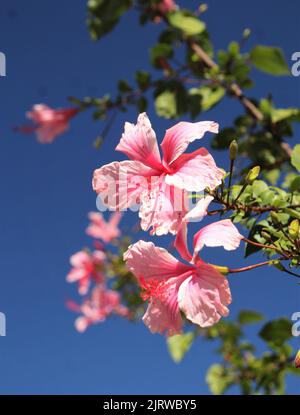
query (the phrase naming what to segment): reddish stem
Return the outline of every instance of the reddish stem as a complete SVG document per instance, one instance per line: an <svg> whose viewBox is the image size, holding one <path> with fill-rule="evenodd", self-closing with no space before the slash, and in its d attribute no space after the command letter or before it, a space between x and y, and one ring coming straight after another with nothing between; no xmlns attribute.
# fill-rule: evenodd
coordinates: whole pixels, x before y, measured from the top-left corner
<svg viewBox="0 0 300 415"><path fill-rule="evenodd" d="M228 272L229 273L237 273L246 271L254 269L262 266L271 264L274 260L268 260L270 261L266 261L259 263L244 267L240 268L230 269L229 267Z"/></svg>

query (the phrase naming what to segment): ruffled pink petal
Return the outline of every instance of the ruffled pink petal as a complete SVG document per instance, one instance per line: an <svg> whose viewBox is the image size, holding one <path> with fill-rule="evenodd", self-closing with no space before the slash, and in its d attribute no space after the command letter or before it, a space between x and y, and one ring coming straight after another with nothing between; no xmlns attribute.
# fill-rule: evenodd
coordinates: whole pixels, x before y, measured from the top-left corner
<svg viewBox="0 0 300 415"><path fill-rule="evenodd" d="M124 132L121 138L120 142L116 148L116 150L125 153L130 159L139 161L153 168L161 170L162 169L161 160L156 137L155 133L151 127L151 124L146 113L141 113L138 117L136 125L126 122Z"/></svg>
<svg viewBox="0 0 300 415"><path fill-rule="evenodd" d="M153 333L167 334L167 336L171 336L180 333L182 330L182 320L178 306L177 299L177 294L172 299L173 303L173 311L171 304L167 304L162 303L158 300L153 301L148 304L148 307L143 317L143 322L149 329Z"/></svg>
<svg viewBox="0 0 300 415"><path fill-rule="evenodd" d="M180 189L175 188L165 183L164 176L152 182L151 188L141 194L141 205L139 213L139 217L141 218L141 228L146 231L152 228L151 233L153 235L163 235L169 233L176 234L181 224L182 220L188 209L188 196L186 192Z"/></svg>
<svg viewBox="0 0 300 415"><path fill-rule="evenodd" d="M196 139L201 139L206 132L218 133L218 124L214 122L210 121L204 121L202 122L193 123L185 122L180 122L166 131L166 133L161 145L163 152L163 160L166 165L170 166L172 162L178 158L187 148L189 143L193 142Z"/></svg>
<svg viewBox="0 0 300 415"><path fill-rule="evenodd" d="M198 267L196 272L182 283L178 292L178 299L179 307L184 313L187 319L196 324L202 327L208 327L218 322L222 316L227 316L229 312L227 307L231 302L231 295L227 279L210 265L203 263Z"/></svg>
<svg viewBox="0 0 300 415"><path fill-rule="evenodd" d="M93 180L92 184L94 189L100 196L105 205L114 210L120 210L125 209L140 203L140 196L143 191L148 188L148 182L154 173L153 169L138 161L124 161L120 162L113 162L102 167L94 171Z"/></svg>
<svg viewBox="0 0 300 415"><path fill-rule="evenodd" d="M207 214L207 210L209 205L215 197L211 196L205 196L199 200L193 209L192 209L184 216L183 221L186 222L201 221Z"/></svg>
<svg viewBox="0 0 300 415"><path fill-rule="evenodd" d="M164 248L157 247L151 242L141 240L130 246L124 254L124 259L130 271L138 278L156 280L160 281L174 277L178 277L192 269L191 267L180 262L174 257Z"/></svg>
<svg viewBox="0 0 300 415"><path fill-rule="evenodd" d="M193 153L181 155L172 165L174 172L166 175L166 181L169 185L173 185L180 189L184 189L188 191L194 191L198 192L202 191L207 187L213 189L221 183L224 172L216 166L214 159L208 151L204 148L201 148Z"/></svg>
<svg viewBox="0 0 300 415"><path fill-rule="evenodd" d="M229 219L225 219L208 225L199 230L194 236L194 258L203 247L205 245L209 247L214 247L223 246L225 250L234 250L238 248L243 237L239 232L234 224Z"/></svg>

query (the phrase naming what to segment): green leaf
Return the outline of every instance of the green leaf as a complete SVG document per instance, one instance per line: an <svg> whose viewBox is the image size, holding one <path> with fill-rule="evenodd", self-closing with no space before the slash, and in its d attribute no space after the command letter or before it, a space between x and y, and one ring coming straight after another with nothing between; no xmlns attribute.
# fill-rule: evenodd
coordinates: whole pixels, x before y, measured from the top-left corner
<svg viewBox="0 0 300 415"><path fill-rule="evenodd" d="M140 88L142 89L147 88L151 80L151 76L149 72L138 70L140 71L136 71L135 75L135 79L139 87Z"/></svg>
<svg viewBox="0 0 300 415"><path fill-rule="evenodd" d="M174 27L181 30L182 32L188 36L191 36L201 34L205 29L205 23L193 16L182 11L175 11L177 12L170 13L168 16L169 23Z"/></svg>
<svg viewBox="0 0 300 415"><path fill-rule="evenodd" d="M300 144L297 144L294 148L292 152L291 159L291 164L296 168L299 173L300 171Z"/></svg>
<svg viewBox="0 0 300 415"><path fill-rule="evenodd" d="M292 336L291 328L292 326L291 322L288 319L282 318L277 320L272 321L265 324L259 333L260 337L267 342L272 346L281 346L285 341L289 340Z"/></svg>
<svg viewBox="0 0 300 415"><path fill-rule="evenodd" d="M131 86L129 84L126 80L119 80L118 84L118 88L121 93L131 92L132 90Z"/></svg>
<svg viewBox="0 0 300 415"><path fill-rule="evenodd" d="M291 183L290 188L292 192L300 192L300 176L296 176L298 177L295 177Z"/></svg>
<svg viewBox="0 0 300 415"><path fill-rule="evenodd" d="M88 10L88 16L87 23L91 36L93 40L98 40L106 34L110 32L116 26L119 21L121 16L129 9L132 3L132 0L88 0L87 6Z"/></svg>
<svg viewBox="0 0 300 415"><path fill-rule="evenodd" d="M136 102L136 103L139 113L145 112L146 111L148 106L148 102L146 98L144 96L140 96L142 97L139 97L137 101Z"/></svg>
<svg viewBox="0 0 300 415"><path fill-rule="evenodd" d="M173 56L173 50L171 45L164 43L159 43L150 49L150 58L151 64L157 68L161 68L160 59L167 59Z"/></svg>
<svg viewBox="0 0 300 415"><path fill-rule="evenodd" d="M282 184L282 187L285 188L290 188L292 183L295 178L297 178L297 174L295 173L287 173Z"/></svg>
<svg viewBox="0 0 300 415"><path fill-rule="evenodd" d="M273 185L275 185L277 183L281 173L281 170L279 169L274 169L267 171L263 171L263 175L265 179L271 183Z"/></svg>
<svg viewBox="0 0 300 415"><path fill-rule="evenodd" d="M268 73L272 75L288 75L290 72L284 56L283 52L280 48L260 45L258 45L251 50L250 55L250 60L253 65L258 69L264 72Z"/></svg>
<svg viewBox="0 0 300 415"><path fill-rule="evenodd" d="M240 324L254 324L259 322L263 320L264 318L264 316L263 315L259 313L254 311L250 311L244 310L245 311L241 311L238 316L238 320Z"/></svg>
<svg viewBox="0 0 300 415"><path fill-rule="evenodd" d="M167 346L170 354L173 360L177 363L178 363L182 360L185 355L189 350L193 342L194 338L194 333L187 333L185 334L180 334L172 336L167 338Z"/></svg>
<svg viewBox="0 0 300 415"><path fill-rule="evenodd" d="M260 251L262 248L258 246L248 243L247 243L245 247L245 258L255 253ZM260 234L262 227L260 224L256 224L258 225L253 226L250 231L248 237L249 241L250 240L256 239L256 236Z"/></svg>
<svg viewBox="0 0 300 415"><path fill-rule="evenodd" d="M175 117L177 113L176 98L174 92L167 90L166 90L156 97L155 102L155 106L157 114L160 116L167 118L167 119Z"/></svg>
<svg viewBox="0 0 300 415"><path fill-rule="evenodd" d="M289 121L300 121L300 110L297 108L286 108L284 109L272 109L271 112L271 118L274 123L276 123L284 120Z"/></svg>
<svg viewBox="0 0 300 415"><path fill-rule="evenodd" d="M252 185L252 193L255 198L259 197L260 195L269 190L269 188L267 184L264 181L260 180L256 180Z"/></svg>
<svg viewBox="0 0 300 415"><path fill-rule="evenodd" d="M217 104L222 98L225 94L225 89L222 87L216 87L204 86L200 88L193 88L189 91L190 95L195 96L199 96L200 104L200 106L203 111L207 111Z"/></svg>
<svg viewBox="0 0 300 415"><path fill-rule="evenodd" d="M223 366L219 364L213 364L208 370L206 376L206 381L211 391L214 395L220 395L224 393L233 383L234 382L233 378Z"/></svg>

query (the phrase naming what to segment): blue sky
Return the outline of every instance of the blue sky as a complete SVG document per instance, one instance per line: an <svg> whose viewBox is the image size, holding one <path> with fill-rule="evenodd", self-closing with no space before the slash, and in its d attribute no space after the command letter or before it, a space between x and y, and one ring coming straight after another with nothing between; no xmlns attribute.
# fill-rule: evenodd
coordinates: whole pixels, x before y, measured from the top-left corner
<svg viewBox="0 0 300 415"><path fill-rule="evenodd" d="M130 324L118 318L91 328L82 336L73 327L74 315L65 308L65 300L76 293L65 281L69 256L90 242L84 233L88 211L95 209L95 195L90 187L93 169L123 156L112 151L119 140L125 118L133 122L137 116L134 111L118 117L101 150L96 151L91 144L104 126L91 121L90 113L81 114L72 121L71 129L51 146L38 145L33 136L16 135L11 128L24 122L24 113L35 103L44 102L54 107L65 106L67 96L102 95L115 90L116 81L121 77L131 80L134 69L148 69L148 48L155 41L159 28L148 25L140 31L134 12L126 15L118 29L98 43L91 43L85 25L85 0L26 0L2 0L0 7L0 50L7 56L7 78L0 78L0 174L1 187L0 252L0 310L7 315L7 336L0 338L0 393L209 393L204 378L205 371L216 358L211 344L198 341L180 365L175 365L168 356L164 337L150 334L142 324ZM290 0L287 8L278 0L254 0L247 2L211 0L205 18L217 48L225 48L230 41L239 38L245 26L252 29L250 44L260 43L282 46L288 59L293 52L299 50L299 1ZM300 310L300 291L293 278L266 268L230 277L233 299L230 315L235 316L240 309L256 309L271 319ZM255 93L265 97L271 91L278 106L300 106L300 78L273 78L255 71ZM238 103L228 100L209 115L225 127L240 111ZM207 249L204 254L205 259L221 264L239 265L246 262L237 259L238 255ZM148 113L159 138L171 123L158 118L151 107ZM289 379L289 392L297 394L300 390L299 379ZM226 167L227 159L223 152L213 154L220 166ZM124 219L123 229L129 228L136 218L133 214ZM199 2L177 0L179 4L196 8ZM292 143L300 142L297 134ZM293 342L299 348L299 338ZM255 330L251 328L248 333L252 336ZM255 261L253 256L246 263ZM244 253L241 247L239 257Z"/></svg>

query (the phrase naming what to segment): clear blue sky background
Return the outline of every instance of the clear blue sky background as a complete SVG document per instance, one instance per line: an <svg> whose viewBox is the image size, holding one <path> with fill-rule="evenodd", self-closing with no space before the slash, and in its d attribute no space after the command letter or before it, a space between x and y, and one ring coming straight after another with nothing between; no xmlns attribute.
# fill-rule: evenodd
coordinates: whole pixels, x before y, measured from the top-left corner
<svg viewBox="0 0 300 415"><path fill-rule="evenodd" d="M99 43L91 43L85 25L85 0L0 0L0 50L7 55L7 78L0 78L0 154L1 208L0 231L0 310L7 314L7 337L0 339L0 393L209 393L204 378L205 370L216 358L213 345L198 341L180 365L175 365L168 355L163 337L150 334L142 324L130 324L120 319L110 320L105 324L92 327L83 335L78 334L73 327L74 315L65 308L65 300L76 293L65 281L69 256L90 241L83 232L87 224L86 213L95 208L95 196L91 188L91 176L95 167L121 157L112 151L119 140L125 118L132 121L137 117L134 111L117 119L103 147L97 152L91 143L104 126L91 122L90 113L82 114L73 120L70 131L51 145L39 145L33 136L22 136L12 132L12 126L24 124L24 113L35 103L44 102L54 107L65 106L67 96L101 95L114 89L118 78L130 78L135 69L148 67L148 47L154 42L159 28L149 25L140 31L134 13L127 14L121 24L114 32ZM225 48L229 41L239 38L245 26L253 29L250 44L261 43L282 46L289 60L292 52L299 50L299 20L300 6L298 1L253 0L246 2L211 0L205 18L217 48ZM293 278L267 268L230 277L233 299L230 316L235 316L240 309L255 309L264 313L270 319L300 311L300 290ZM282 106L300 106L300 78L274 78L255 72L255 92L263 96L272 91L276 103ZM210 117L225 127L240 110L239 103L229 101L213 111ZM239 254L225 254L220 250L205 250L204 258L221 264L240 265L243 251L241 247ZM151 107L149 112L157 134L160 138L170 123L157 118ZM289 392L297 394L300 390L299 379L289 379ZM226 167L227 159L223 153L214 153L219 165ZM131 215L123 221L123 229L129 228L137 218ZM198 1L177 1L182 5L197 7ZM252 336L257 329L251 328L248 333ZM292 142L300 142L298 134ZM293 341L299 348L299 338ZM253 256L246 263L254 262Z"/></svg>

